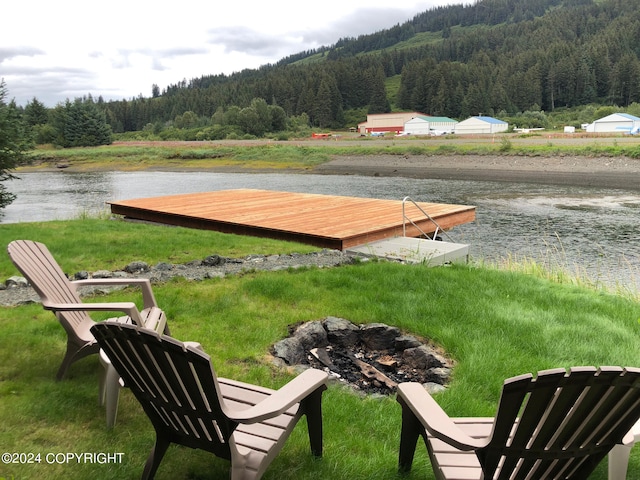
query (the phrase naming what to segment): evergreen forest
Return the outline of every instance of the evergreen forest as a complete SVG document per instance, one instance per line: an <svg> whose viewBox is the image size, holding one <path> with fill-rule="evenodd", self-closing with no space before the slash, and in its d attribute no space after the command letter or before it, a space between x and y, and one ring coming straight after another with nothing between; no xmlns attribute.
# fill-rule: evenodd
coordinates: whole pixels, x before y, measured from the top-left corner
<svg viewBox="0 0 640 480"><path fill-rule="evenodd" d="M510 118L525 112L549 112L587 106L613 106L623 110L640 103L640 0L480 0L470 5L449 5L430 9L405 22L381 31L353 38L341 38L333 45L298 53L257 69L249 69L229 75L213 75L180 81L161 90L157 85L150 86L151 96L105 102L100 98L82 100L98 107L113 133L148 131L157 134L168 129L180 129L193 131L193 139L220 139L235 135L260 136L305 125L312 128L335 129L354 127L369 114L401 110L462 119L479 114Z"/></svg>

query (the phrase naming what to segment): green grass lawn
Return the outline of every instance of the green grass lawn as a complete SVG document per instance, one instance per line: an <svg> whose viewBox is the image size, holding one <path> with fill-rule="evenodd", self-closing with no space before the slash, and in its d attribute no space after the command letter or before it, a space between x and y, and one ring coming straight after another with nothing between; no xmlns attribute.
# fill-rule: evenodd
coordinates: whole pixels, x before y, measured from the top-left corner
<svg viewBox="0 0 640 480"><path fill-rule="evenodd" d="M287 335L287 325L334 315L358 323L383 322L436 341L457 361L450 387L436 398L451 416L493 415L504 378L549 368L579 365L639 365L640 304L630 299L519 273L475 266L430 267L371 262L329 269L308 269L273 272L251 272L231 277L194 282L178 279L153 287L159 304L167 312L173 335L182 340L198 340L212 357L218 375L278 388L294 376L291 372L274 367L269 360L270 345ZM42 453L41 464L0 464L0 478L25 479L138 479L155 437L150 424L130 391L122 390L116 428L107 431L104 412L97 402L99 362L95 356L73 364L65 381L53 381L64 353L66 337L53 315L37 304L0 308L0 443L2 452ZM301 245L206 232L102 220L3 225L0 235L3 247L15 237L45 241L66 272L121 268L132 260L184 262L212 254L239 256L251 253L302 252L313 248ZM400 428L400 409L394 398L364 398L334 384L324 395L325 458L315 461L308 452L305 422L301 422L264 479L397 479L397 457ZM201 451L172 446L160 466L157 479L228 479L228 463ZM121 463L112 464L45 463L45 453L123 453ZM424 446L420 446L410 479L433 479ZM0 274L6 277L17 273L4 254L0 256ZM140 299L134 290L109 294L108 300ZM633 451L629 476L640 471L640 448ZM606 479L606 461L592 477Z"/></svg>

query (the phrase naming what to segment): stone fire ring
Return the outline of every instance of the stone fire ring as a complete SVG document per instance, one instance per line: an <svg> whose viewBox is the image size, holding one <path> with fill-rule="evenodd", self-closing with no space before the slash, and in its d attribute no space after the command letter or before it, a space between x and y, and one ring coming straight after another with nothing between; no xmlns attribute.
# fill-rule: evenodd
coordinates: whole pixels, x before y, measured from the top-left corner
<svg viewBox="0 0 640 480"><path fill-rule="evenodd" d="M375 323L356 325L345 319L331 316L319 321L312 321L292 326L288 337L275 343L271 349L277 364L299 368L318 368L327 372L332 379L362 393L388 395L395 392L397 384L405 382L420 382L431 394L445 389L449 381L454 362L433 344L423 341L412 335L403 334L398 328L381 323Z"/></svg>

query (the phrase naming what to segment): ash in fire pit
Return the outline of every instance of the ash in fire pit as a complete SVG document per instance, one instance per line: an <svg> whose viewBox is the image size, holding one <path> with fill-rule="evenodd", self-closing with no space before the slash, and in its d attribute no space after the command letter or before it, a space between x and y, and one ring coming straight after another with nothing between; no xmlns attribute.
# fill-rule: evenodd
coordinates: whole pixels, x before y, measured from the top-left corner
<svg viewBox="0 0 640 480"><path fill-rule="evenodd" d="M334 378L347 384L357 390L370 394L389 394L395 392L398 383L407 382L419 382L432 391L440 390L448 381L453 363L433 346L423 342L413 336L402 334L398 328L379 323L366 324L358 326L347 320L335 317L328 317L321 321L313 321L290 327L290 336L276 343L273 347L273 354L287 364L318 368L326 371Z"/></svg>

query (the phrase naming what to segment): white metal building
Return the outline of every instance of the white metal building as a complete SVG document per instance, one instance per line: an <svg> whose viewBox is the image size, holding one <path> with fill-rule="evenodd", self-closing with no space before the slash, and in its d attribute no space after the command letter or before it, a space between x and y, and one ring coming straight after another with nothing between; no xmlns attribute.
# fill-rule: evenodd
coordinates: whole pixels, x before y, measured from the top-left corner
<svg viewBox="0 0 640 480"><path fill-rule="evenodd" d="M460 122L455 125L454 133L459 134L491 134L505 132L508 128L508 123L491 117L483 116L475 116Z"/></svg>
<svg viewBox="0 0 640 480"><path fill-rule="evenodd" d="M438 117L419 115L406 122L404 125L404 133L412 135L424 135L450 133L453 133L455 125L459 122L447 117Z"/></svg>
<svg viewBox="0 0 640 480"><path fill-rule="evenodd" d="M615 113L597 120L586 126L586 132L608 132L631 133L637 132L640 127L640 118L624 113Z"/></svg>

